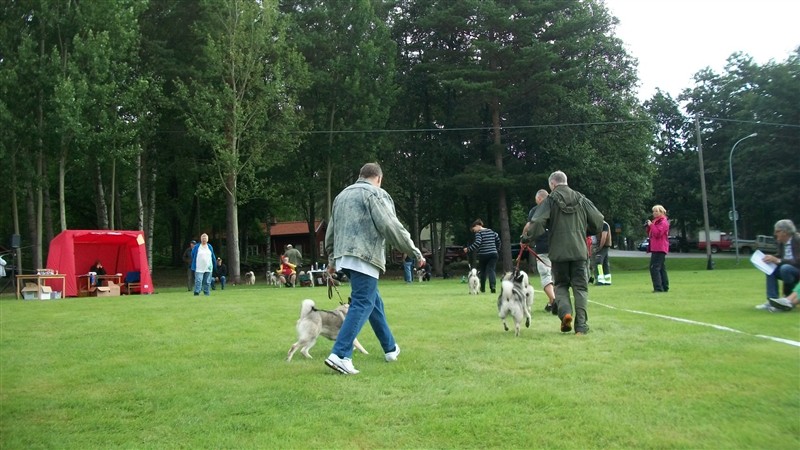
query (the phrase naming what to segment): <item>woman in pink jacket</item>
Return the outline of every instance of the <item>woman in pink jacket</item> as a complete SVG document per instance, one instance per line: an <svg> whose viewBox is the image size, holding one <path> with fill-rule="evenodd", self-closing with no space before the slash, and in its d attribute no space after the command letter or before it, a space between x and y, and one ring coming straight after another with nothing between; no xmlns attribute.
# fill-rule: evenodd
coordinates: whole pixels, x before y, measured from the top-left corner
<svg viewBox="0 0 800 450"><path fill-rule="evenodd" d="M652 207L653 220L647 220L646 227L649 238L649 250L651 254L650 271L653 288L655 293L666 292L669 290L669 283L665 263L665 257L669 250L668 234L670 225L667 217L665 208L661 205L656 205Z"/></svg>

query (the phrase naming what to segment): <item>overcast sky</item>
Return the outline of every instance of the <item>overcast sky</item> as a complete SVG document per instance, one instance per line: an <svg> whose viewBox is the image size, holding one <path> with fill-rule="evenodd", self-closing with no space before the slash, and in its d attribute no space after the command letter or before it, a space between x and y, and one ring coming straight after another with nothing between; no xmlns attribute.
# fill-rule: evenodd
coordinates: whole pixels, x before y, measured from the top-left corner
<svg viewBox="0 0 800 450"><path fill-rule="evenodd" d="M620 21L615 34L625 42L628 53L639 60L639 99L644 100L651 98L657 86L675 98L683 89L693 87L692 75L708 66L717 73L722 73L727 58L734 52L742 52L752 56L757 64L765 64L771 59L780 62L786 61L792 51L800 45L800 0L606 0L607 7Z"/></svg>

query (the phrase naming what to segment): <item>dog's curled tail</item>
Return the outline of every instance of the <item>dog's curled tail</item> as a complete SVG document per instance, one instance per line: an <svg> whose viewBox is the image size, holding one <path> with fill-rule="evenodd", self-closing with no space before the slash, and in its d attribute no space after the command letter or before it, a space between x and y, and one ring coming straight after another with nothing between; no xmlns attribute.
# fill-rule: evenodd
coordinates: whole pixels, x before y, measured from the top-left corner
<svg viewBox="0 0 800 450"><path fill-rule="evenodd" d="M307 317L315 308L315 303L313 300L309 299L304 299L301 305L301 309L300 316L301 319Z"/></svg>

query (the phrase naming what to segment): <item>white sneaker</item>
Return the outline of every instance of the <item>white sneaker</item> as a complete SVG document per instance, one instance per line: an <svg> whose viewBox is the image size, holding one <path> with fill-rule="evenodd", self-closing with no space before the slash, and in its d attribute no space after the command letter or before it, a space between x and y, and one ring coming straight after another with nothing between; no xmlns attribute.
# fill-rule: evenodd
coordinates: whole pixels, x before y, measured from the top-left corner
<svg viewBox="0 0 800 450"><path fill-rule="evenodd" d="M778 298L770 298L768 302L772 306L787 311L793 309L795 305L791 301L784 297Z"/></svg>
<svg viewBox="0 0 800 450"><path fill-rule="evenodd" d="M395 351L387 352L385 355L385 359L387 362L391 362L396 361L400 352L400 347L396 343L395 347Z"/></svg>
<svg viewBox="0 0 800 450"><path fill-rule="evenodd" d="M760 304L755 306L755 309L762 310L768 310L771 306L768 301L767 303Z"/></svg>
<svg viewBox="0 0 800 450"><path fill-rule="evenodd" d="M336 355L331 353L325 361L325 364L332 369L340 373L347 375L352 375L357 374L360 372L354 368L351 358L341 358Z"/></svg>

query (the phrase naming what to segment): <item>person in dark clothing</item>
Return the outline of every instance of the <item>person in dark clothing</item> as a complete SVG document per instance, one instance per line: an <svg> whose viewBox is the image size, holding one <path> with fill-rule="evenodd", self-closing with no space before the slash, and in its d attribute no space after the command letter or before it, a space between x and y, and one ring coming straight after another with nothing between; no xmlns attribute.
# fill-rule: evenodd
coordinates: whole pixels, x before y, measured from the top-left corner
<svg viewBox="0 0 800 450"><path fill-rule="evenodd" d="M196 244L196 240L191 240L183 254L183 260L186 265L187 269L187 290L191 291L194 287L195 283L195 277L194 272L191 268L192 258L192 252Z"/></svg>
<svg viewBox="0 0 800 450"><path fill-rule="evenodd" d="M477 254L480 283L480 292L485 292L485 286L488 277L491 293L496 293L496 267L500 245L500 238L498 234L491 229L483 227L482 219L478 219L473 222L471 228L475 236L474 242L469 246L464 248L464 253L473 252Z"/></svg>
<svg viewBox="0 0 800 450"><path fill-rule="evenodd" d="M215 291L215 282L219 281L221 286L221 290L225 289L227 278L227 267L224 263L222 258L217 258L216 266L213 270L211 282L211 289Z"/></svg>
<svg viewBox="0 0 800 450"><path fill-rule="evenodd" d="M97 259L94 264L89 270L89 272L93 272L95 275L93 285L99 285L101 284L98 277L108 275L101 261Z"/></svg>
<svg viewBox="0 0 800 450"><path fill-rule="evenodd" d="M558 315L561 320L561 332L570 332L573 328L573 307L570 297L570 287L574 298L575 335L582 335L588 333L588 280L586 235L599 233L602 229L603 216L589 199L568 186L566 173L557 170L549 176L550 195L537 208L520 243L530 243L550 229L549 253L555 284L555 292Z"/></svg>

